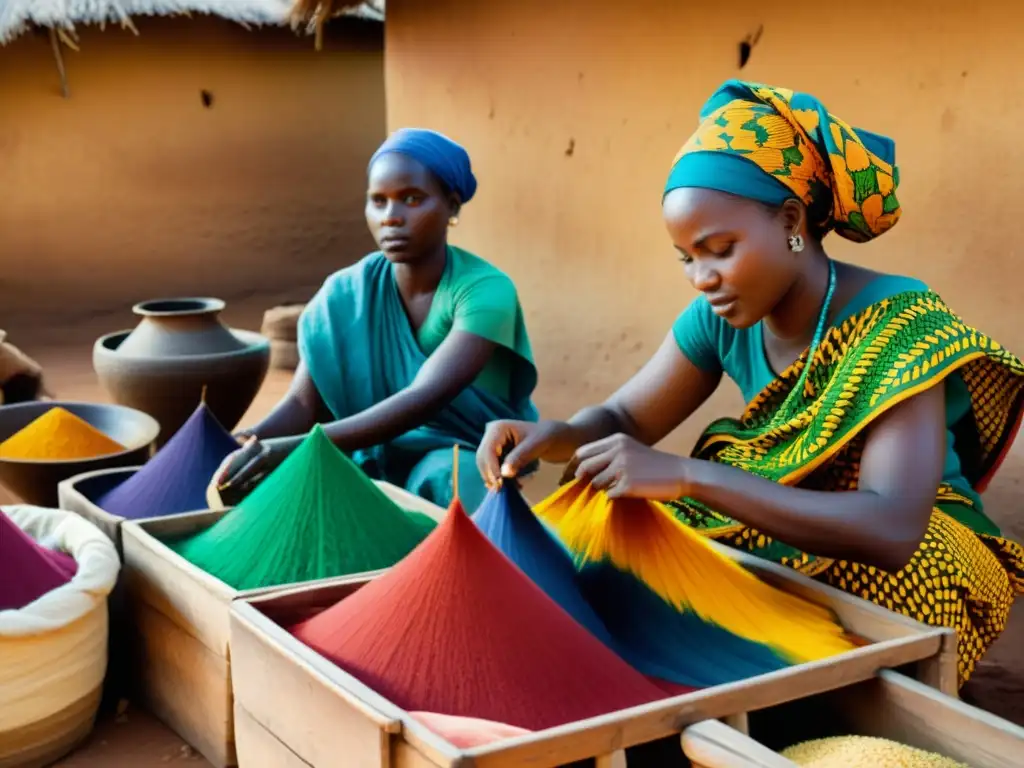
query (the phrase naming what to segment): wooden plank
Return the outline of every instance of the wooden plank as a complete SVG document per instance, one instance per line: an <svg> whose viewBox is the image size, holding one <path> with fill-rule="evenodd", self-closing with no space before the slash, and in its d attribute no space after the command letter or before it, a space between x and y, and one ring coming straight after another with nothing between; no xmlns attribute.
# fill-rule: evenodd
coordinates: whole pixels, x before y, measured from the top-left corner
<svg viewBox="0 0 1024 768"><path fill-rule="evenodd" d="M508 768L522 765L553 766L670 736L699 720L720 718L741 711L752 711L842 687L871 678L880 670L913 662L939 653L943 632L933 631L863 647L834 658L799 665L734 683L718 686L504 741L496 745L471 749L464 752L481 768Z"/></svg>
<svg viewBox="0 0 1024 768"><path fill-rule="evenodd" d="M123 549L121 537L121 528L124 518L110 514L92 502L81 489L81 484L88 484L92 479L104 476L119 477L126 480L142 466L136 466L99 470L85 473L65 479L58 484L58 508L74 512L95 525L114 543L119 557L123 561Z"/></svg>
<svg viewBox="0 0 1024 768"><path fill-rule="evenodd" d="M261 725L304 761L318 768L336 764L341 755L348 764L362 767L391 768L390 734L401 732L401 723L380 714L338 687L296 654L283 651L274 637L268 637L265 626L257 626L251 621L250 606L241 604L242 611L232 611L232 681L235 700ZM283 629L276 627L280 633L288 635Z"/></svg>
<svg viewBox="0 0 1024 768"><path fill-rule="evenodd" d="M162 613L186 633L194 637L215 653L226 657L229 636L228 605L238 595L237 591L193 565L166 546L160 539L196 532L207 528L223 516L222 510L175 515L147 521L127 521L122 526L125 563L125 578L131 602L147 604Z"/></svg>
<svg viewBox="0 0 1024 768"><path fill-rule="evenodd" d="M917 679L946 695L955 698L959 698L958 651L957 635L951 628L944 637L940 652L934 657L918 661L916 675Z"/></svg>
<svg viewBox="0 0 1024 768"><path fill-rule="evenodd" d="M930 686L890 670L882 670L874 683L831 693L829 699L839 712L845 728L856 734L882 737L944 755L963 762L975 768L1002 768L1024 764L1024 729L1001 718L943 694Z"/></svg>
<svg viewBox="0 0 1024 768"><path fill-rule="evenodd" d="M742 734L749 735L749 718L747 712L739 712L722 718L723 723Z"/></svg>
<svg viewBox="0 0 1024 768"><path fill-rule="evenodd" d="M316 768L303 760L254 719L247 711L236 703L234 709L237 752L240 765L246 768Z"/></svg>
<svg viewBox="0 0 1024 768"><path fill-rule="evenodd" d="M705 720L694 724L685 729L680 737L684 755L693 763L694 768L796 768L796 764L722 722L714 720Z"/></svg>
<svg viewBox="0 0 1024 768"><path fill-rule="evenodd" d="M232 716L229 663L226 657L213 651L152 606L142 603L135 606L134 615L138 659L137 682L146 708L203 755L210 763L219 768L236 765Z"/></svg>
<svg viewBox="0 0 1024 768"><path fill-rule="evenodd" d="M444 518L447 510L432 503L402 488L383 481L374 480L378 487L398 505L407 510L420 512L438 521Z"/></svg>

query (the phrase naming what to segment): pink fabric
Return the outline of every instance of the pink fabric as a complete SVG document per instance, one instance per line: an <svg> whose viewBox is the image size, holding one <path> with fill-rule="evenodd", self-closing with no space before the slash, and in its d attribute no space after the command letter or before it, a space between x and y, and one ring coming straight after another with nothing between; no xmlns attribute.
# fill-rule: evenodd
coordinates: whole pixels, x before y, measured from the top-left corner
<svg viewBox="0 0 1024 768"><path fill-rule="evenodd" d="M463 749L480 746L528 734L533 732L523 728L484 719L427 712L411 712L410 715L417 721L455 746Z"/></svg>

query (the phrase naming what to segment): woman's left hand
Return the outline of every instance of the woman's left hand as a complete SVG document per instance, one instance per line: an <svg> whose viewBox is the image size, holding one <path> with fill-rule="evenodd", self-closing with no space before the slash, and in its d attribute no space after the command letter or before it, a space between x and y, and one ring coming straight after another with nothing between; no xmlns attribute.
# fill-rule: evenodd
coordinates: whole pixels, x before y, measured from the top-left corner
<svg viewBox="0 0 1024 768"><path fill-rule="evenodd" d="M242 447L225 458L215 474L214 479L223 503L227 506L234 506L244 498L288 457L300 441L290 438L274 438L262 441L252 437L244 443Z"/></svg>
<svg viewBox="0 0 1024 768"><path fill-rule="evenodd" d="M662 501L672 501L686 495L686 470L689 459L656 450L624 434L617 434L586 445L577 450L574 460L577 465L575 473L576 478L591 484L594 488L606 491L611 498L628 497Z"/></svg>

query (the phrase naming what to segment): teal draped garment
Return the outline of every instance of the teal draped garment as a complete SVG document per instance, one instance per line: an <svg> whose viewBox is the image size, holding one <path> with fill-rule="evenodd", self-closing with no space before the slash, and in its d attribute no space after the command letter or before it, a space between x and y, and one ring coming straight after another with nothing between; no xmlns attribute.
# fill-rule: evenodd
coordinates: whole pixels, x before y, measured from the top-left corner
<svg viewBox="0 0 1024 768"><path fill-rule="evenodd" d="M392 274L392 266L379 251L329 277L303 311L298 322L298 350L320 395L336 420L362 412L409 386L427 359L408 318ZM452 499L452 447L460 445L459 495L468 512L474 510L487 493L475 465L475 453L488 422L501 419L537 420L538 414L531 399L538 375L531 358L518 300L510 324L514 332L494 335L500 350L512 360L507 400L473 383L426 423L385 444L354 451L351 458L370 476L399 486L435 503L446 507ZM447 273L456 258L456 265L503 276L498 270L465 251L449 247Z"/></svg>

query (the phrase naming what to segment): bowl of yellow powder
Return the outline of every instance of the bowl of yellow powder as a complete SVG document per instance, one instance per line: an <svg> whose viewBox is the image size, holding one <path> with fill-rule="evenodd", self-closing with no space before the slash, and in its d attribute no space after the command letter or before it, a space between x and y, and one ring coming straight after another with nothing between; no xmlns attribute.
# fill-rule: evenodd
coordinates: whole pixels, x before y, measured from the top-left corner
<svg viewBox="0 0 1024 768"><path fill-rule="evenodd" d="M22 403L0 407L0 484L29 504L55 508L58 503L58 483L83 472L144 464L151 455L161 426L154 418L144 412L121 405L98 403L50 401Z"/></svg>

